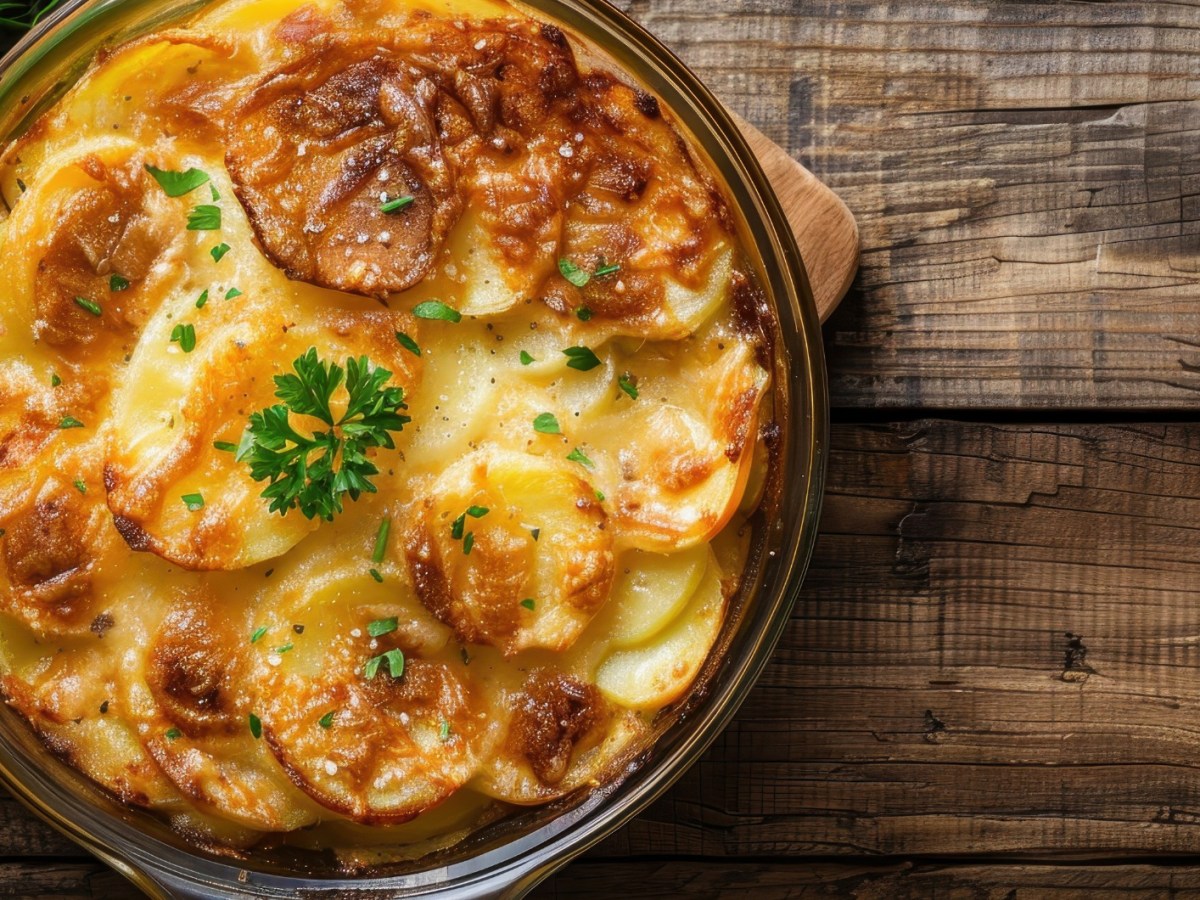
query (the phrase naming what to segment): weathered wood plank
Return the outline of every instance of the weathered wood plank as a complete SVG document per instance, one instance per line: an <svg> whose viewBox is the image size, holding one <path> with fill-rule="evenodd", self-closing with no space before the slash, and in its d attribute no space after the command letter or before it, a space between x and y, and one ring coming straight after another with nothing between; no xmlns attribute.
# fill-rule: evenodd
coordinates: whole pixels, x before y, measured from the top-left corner
<svg viewBox="0 0 1200 900"><path fill-rule="evenodd" d="M811 898L848 897L857 900L915 900L920 897L941 900L1015 900L1026 896L1056 900L1095 900L1099 898L1147 897L1200 898L1200 868L1194 866L1114 865L964 865L893 863L877 865L787 862L702 862L686 861L591 862L575 864L533 892L531 900L608 900L612 898L691 897L715 900L807 900Z"/></svg>
<svg viewBox="0 0 1200 900"><path fill-rule="evenodd" d="M101 862L61 862L41 861L37 862L0 862L0 897L25 898L40 900L66 900L70 898L87 898L91 900L129 900L138 895L132 884Z"/></svg>
<svg viewBox="0 0 1200 900"><path fill-rule="evenodd" d="M637 854L768 857L773 855L1006 853L1085 855L1195 853L1200 846L1200 612L1200 428L1188 426L1005 427L922 421L893 427L837 426L821 536L802 600L776 657L730 729L671 793L596 852L614 856Z"/></svg>
<svg viewBox="0 0 1200 900"><path fill-rule="evenodd" d="M841 194L858 218L864 246L857 286L826 328L834 405L915 407L1191 407L1200 389L1200 307L1196 302L1200 255L1200 159L1193 151L1200 134L1200 6L1171 3L922 3L744 0L716 5L698 0L627 0L625 8L684 57L725 101L785 147Z"/></svg>

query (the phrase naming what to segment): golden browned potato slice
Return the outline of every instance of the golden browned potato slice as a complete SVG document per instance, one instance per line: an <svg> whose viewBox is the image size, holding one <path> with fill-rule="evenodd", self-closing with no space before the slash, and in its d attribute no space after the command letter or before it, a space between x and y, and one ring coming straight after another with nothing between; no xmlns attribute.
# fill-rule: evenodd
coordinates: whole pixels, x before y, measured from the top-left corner
<svg viewBox="0 0 1200 900"><path fill-rule="evenodd" d="M291 830L315 822L319 808L296 791L268 748L252 732L249 723L251 704L246 688L248 639L222 611L222 598L200 588L180 592L146 649L144 680L131 685L128 714L137 725L144 746L181 793L207 811L247 827L267 831Z"/></svg>
<svg viewBox="0 0 1200 900"><path fill-rule="evenodd" d="M435 115L438 93L433 81L370 47L333 46L322 49L267 76L236 110L227 138L227 165L264 249L290 277L341 290L380 295L410 287L425 276L461 208L451 169L442 152ZM389 202L408 205L390 209Z"/></svg>
<svg viewBox="0 0 1200 900"><path fill-rule="evenodd" d="M545 802L588 784L601 777L621 759L622 754L645 728L636 715L612 706L593 684L561 671L545 668L532 671L524 681L501 690L502 680L489 678L480 670L472 672L473 677L486 680L491 686L488 695L490 752L484 757L475 786L486 794L511 803L530 804Z"/></svg>
<svg viewBox="0 0 1200 900"><path fill-rule="evenodd" d="M394 336L399 330L419 338L413 319L355 296L336 294L287 280L243 240L215 268L207 253L212 236L189 248L196 261L192 281L177 289L146 328L131 359L124 384L114 398L105 480L116 525L134 550L149 550L190 569L237 569L277 556L291 547L318 524L295 509L281 516L260 496L267 483L252 481L248 464L214 445L214 439L237 445L252 413L278 403L274 376L292 371L293 361L314 347L320 358L344 366L348 357L367 356L371 364L391 372L388 384L410 389L416 381L421 359L403 348ZM249 230L235 209L226 212L224 232L230 241ZM194 328L195 346L188 351L171 334L184 323ZM182 499L196 493L204 500L200 509ZM346 392L340 388L333 400L344 408ZM323 423L295 423L309 433ZM195 306L202 288L208 293L202 309Z"/></svg>
<svg viewBox="0 0 1200 900"><path fill-rule="evenodd" d="M399 580L403 568L391 563L381 564L381 582L370 576L369 543L358 559L342 545L331 543L279 574L279 582L266 589L257 614L262 635L254 644L256 704L265 739L295 784L319 803L359 822L379 824L403 822L446 799L474 773L477 718L471 692L452 667L434 658L448 639L448 630L433 620Z"/></svg>
<svg viewBox="0 0 1200 900"><path fill-rule="evenodd" d="M568 462L490 447L471 454L451 465L413 504L404 537L409 569L419 598L440 619L453 627L460 640L494 645L510 655L534 646L558 650L568 648L608 596L613 578L612 538L605 526L606 517L593 489Z"/></svg>

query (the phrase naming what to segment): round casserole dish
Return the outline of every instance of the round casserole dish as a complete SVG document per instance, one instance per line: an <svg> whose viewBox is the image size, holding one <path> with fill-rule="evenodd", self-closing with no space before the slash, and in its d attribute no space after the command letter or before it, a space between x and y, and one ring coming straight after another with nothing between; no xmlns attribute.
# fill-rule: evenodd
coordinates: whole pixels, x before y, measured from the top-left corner
<svg viewBox="0 0 1200 900"><path fill-rule="evenodd" d="M744 139L716 99L664 46L602 0L531 0L525 4L532 16L561 26L585 56L593 55L663 100L733 200L742 242L778 317L774 419L783 427L778 449L779 490L772 510L759 521L755 552L724 628L687 700L662 719L655 743L615 781L503 819L441 854L371 876L350 878L277 858L229 860L196 849L154 816L122 805L49 752L10 709L0 710L0 779L19 798L59 830L117 868L150 895L172 897L250 897L335 896L348 889L363 897L447 896L466 897L517 896L636 815L693 764L735 713L766 663L788 620L815 540L827 445L827 402L818 318L794 239L773 192ZM5 141L21 131L80 76L97 49L152 30L201 8L204 4L166 0L84 0L68 3L29 35L0 62L0 137Z"/></svg>

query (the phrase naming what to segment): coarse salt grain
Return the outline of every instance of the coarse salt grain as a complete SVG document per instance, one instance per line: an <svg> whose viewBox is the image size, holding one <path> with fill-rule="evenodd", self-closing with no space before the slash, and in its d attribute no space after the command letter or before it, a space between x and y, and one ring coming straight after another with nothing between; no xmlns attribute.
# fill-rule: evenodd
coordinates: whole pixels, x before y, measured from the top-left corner
<svg viewBox="0 0 1200 900"><path fill-rule="evenodd" d="M331 775L331 776L336 774L338 770L337 764L332 761L327 759L324 763L324 768L327 774Z"/></svg>

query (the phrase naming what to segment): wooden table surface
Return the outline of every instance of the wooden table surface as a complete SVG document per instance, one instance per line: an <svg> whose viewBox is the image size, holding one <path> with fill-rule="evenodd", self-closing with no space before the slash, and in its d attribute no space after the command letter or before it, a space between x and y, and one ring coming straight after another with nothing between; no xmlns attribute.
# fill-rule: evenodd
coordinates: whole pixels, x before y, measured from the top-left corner
<svg viewBox="0 0 1200 900"><path fill-rule="evenodd" d="M964 898L1200 896L1200 870L1187 865L1200 848L1200 429L1195 424L1200 382L1200 6L1191 3L763 0L624 0L624 7L687 60L729 105L782 144L841 194L860 221L864 255L854 288L825 330L832 393L833 445L821 534L801 602L772 663L731 727L674 789L640 818L539 889L536 897L748 897ZM26 814L14 801L0 798L0 896L123 898L127 884Z"/></svg>

